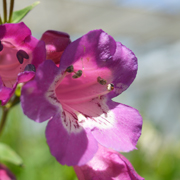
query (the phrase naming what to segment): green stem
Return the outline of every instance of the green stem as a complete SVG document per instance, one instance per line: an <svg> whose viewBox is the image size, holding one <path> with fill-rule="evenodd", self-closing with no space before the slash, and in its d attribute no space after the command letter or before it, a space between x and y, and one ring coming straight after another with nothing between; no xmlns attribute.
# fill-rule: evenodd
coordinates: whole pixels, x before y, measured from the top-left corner
<svg viewBox="0 0 180 180"><path fill-rule="evenodd" d="M2 132L6 122L8 113L9 112L9 108L3 107L3 112L0 125L0 137L2 133Z"/></svg>
<svg viewBox="0 0 180 180"><path fill-rule="evenodd" d="M10 24L12 17L14 5L14 0L11 0L10 5L9 17L9 21L8 21Z"/></svg>
<svg viewBox="0 0 180 180"><path fill-rule="evenodd" d="M0 124L0 137L1 135L3 130L6 122L7 120L7 116L10 109L15 105L20 102L20 100L18 96L13 96L10 102L8 103L6 104L8 105L3 106L2 109L3 112Z"/></svg>
<svg viewBox="0 0 180 180"><path fill-rule="evenodd" d="M7 5L6 0L3 0L3 4L4 16L4 23L8 22L7 21Z"/></svg>
<svg viewBox="0 0 180 180"><path fill-rule="evenodd" d="M1 18L1 15L0 17L0 25L4 23L3 22Z"/></svg>

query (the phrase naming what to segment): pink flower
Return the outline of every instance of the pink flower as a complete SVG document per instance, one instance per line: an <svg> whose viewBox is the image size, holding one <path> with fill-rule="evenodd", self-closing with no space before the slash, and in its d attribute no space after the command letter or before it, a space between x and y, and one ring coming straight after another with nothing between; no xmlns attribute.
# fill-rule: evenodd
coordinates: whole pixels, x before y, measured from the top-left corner
<svg viewBox="0 0 180 180"><path fill-rule="evenodd" d="M30 118L37 122L41 122L49 120L46 130L46 138L52 154L61 164L65 164L70 166L75 165L81 165L86 164L92 158L98 149L98 144L111 148L117 151L123 151L127 152L136 149L136 144L141 133L142 123L142 119L138 111L131 107L117 103L111 100L128 88L135 78L137 70L137 59L132 51L127 48L119 42L117 42L110 36L101 30L93 30L78 39L67 46L61 58L59 67L56 66L53 61L47 60L38 67L35 78L23 86L21 98L22 107L25 114Z"/></svg>
<svg viewBox="0 0 180 180"><path fill-rule="evenodd" d="M45 60L46 56L45 45L43 41L40 41L33 37L29 28L22 22L17 24L6 24L0 25L0 100L2 100L2 105L6 104L6 103L12 95L18 83L26 82L30 80L35 75L35 71L39 64Z"/></svg>
<svg viewBox="0 0 180 180"><path fill-rule="evenodd" d="M134 169L130 162L123 156L119 153L115 151L106 148L102 146L99 146L99 148L97 152L91 161L89 161L86 165L80 166L74 166L74 169L76 173L79 180L144 180L144 178L140 177Z"/></svg>
<svg viewBox="0 0 180 180"><path fill-rule="evenodd" d="M42 35L41 40L43 40L45 42L46 46L46 59L50 59L52 60L59 66L60 59L62 54L65 49L71 42L69 35L66 33L52 30L48 30Z"/></svg>
<svg viewBox="0 0 180 180"><path fill-rule="evenodd" d="M0 180L16 180L15 176L12 174L8 168L1 164L0 165Z"/></svg>

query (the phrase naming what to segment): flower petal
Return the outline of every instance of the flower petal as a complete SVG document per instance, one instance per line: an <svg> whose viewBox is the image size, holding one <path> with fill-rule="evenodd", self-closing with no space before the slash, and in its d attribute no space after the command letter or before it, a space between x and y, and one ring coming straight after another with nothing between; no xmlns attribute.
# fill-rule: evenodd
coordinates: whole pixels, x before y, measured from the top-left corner
<svg viewBox="0 0 180 180"><path fill-rule="evenodd" d="M79 118L79 123L82 127L86 128L90 128L93 135L98 142L99 143L104 146L119 151L127 152L136 149L136 145L139 138L141 134L142 124L142 118L138 111L131 107L111 101L111 100L107 101L107 98L102 96L102 97L94 99L92 101L79 104L75 104L71 105L71 109L72 108L83 115L83 117Z"/></svg>
<svg viewBox="0 0 180 180"><path fill-rule="evenodd" d="M76 173L79 180L98 180L102 179L121 180L144 180L144 178L143 178L137 174L130 162L123 156L117 152L106 148L101 146L100 145L98 151L96 154L93 159L83 166L74 166L74 169Z"/></svg>
<svg viewBox="0 0 180 180"><path fill-rule="evenodd" d="M52 30L48 30L42 35L41 40L43 40L45 42L46 46L46 50L47 56L46 54L46 59L50 59L54 61L57 64L59 64L61 56L66 47L71 43L70 38L68 34L66 33Z"/></svg>
<svg viewBox="0 0 180 180"><path fill-rule="evenodd" d="M114 101L110 101L106 103L109 107L109 109L114 115L113 127L111 128L101 128L103 129L95 128L93 129L92 133L97 141L102 145L106 147L111 148L118 151L127 152L136 149L136 145L139 138L141 134L142 124L142 118L138 111L135 109L126 105L121 104L113 102ZM106 120L109 121L109 119ZM106 137L106 138L103 137L107 136Z"/></svg>
<svg viewBox="0 0 180 180"><path fill-rule="evenodd" d="M9 97L11 93L11 88L4 87L3 83L1 79L1 76L0 79L0 101L1 99L3 103L8 97L9 99Z"/></svg>
<svg viewBox="0 0 180 180"><path fill-rule="evenodd" d="M1 25L0 30L0 40L2 39L8 42L11 42L13 44L19 44L17 45L21 46L23 41L32 34L31 33L31 32L29 28L27 28L27 26L22 22L20 23L16 23L18 24L12 23Z"/></svg>
<svg viewBox="0 0 180 180"><path fill-rule="evenodd" d="M133 81L136 75L137 71L137 59L133 52L127 48L119 42L117 42L110 36L102 30L95 30L88 33L70 44L65 50L61 58L60 69L63 71L72 64L75 70L82 70L82 76L79 78L74 80L69 77L61 83L59 89L63 89L60 87L64 87L69 90L69 85L70 83L72 87L80 87L82 91L80 92L79 88L77 88L78 91L73 90L75 95L79 91L79 94L86 91L85 97L87 93L88 95L93 93L97 94L103 91L107 91L107 84L113 83L114 87L113 91L109 93L109 97L114 97L118 95L128 88ZM104 86L97 81L98 76L108 82ZM86 89L82 89L81 86L83 83ZM96 89L96 91L92 89L92 88ZM69 84L66 82L70 82ZM73 92L69 93L69 94L73 93Z"/></svg>
<svg viewBox="0 0 180 180"><path fill-rule="evenodd" d="M68 121L67 113L65 117L62 112L61 117L59 115L50 120L47 126L46 133L47 142L50 148L51 152L52 155L56 157L57 161L64 165L65 164L69 166L78 165L82 165L88 162L93 157L96 152L98 148L97 142L90 133L89 133L87 129L86 131L76 123L72 124L70 124L74 122L72 121ZM64 127L63 122L66 123L66 128ZM68 117L71 118L72 120L72 117Z"/></svg>
<svg viewBox="0 0 180 180"><path fill-rule="evenodd" d="M30 80L35 76L35 72L31 71L25 71L23 72L18 74L18 83L21 83L26 82Z"/></svg>
<svg viewBox="0 0 180 180"><path fill-rule="evenodd" d="M45 62L41 64L37 70L36 75L34 79L23 86L21 96L21 103L24 114L28 116L30 118L38 122L42 122L51 118L57 113L59 112L58 108L61 108L61 104L59 102L59 107L53 105L46 96L46 92L54 80L59 70L54 63L50 60L46 60Z"/></svg>

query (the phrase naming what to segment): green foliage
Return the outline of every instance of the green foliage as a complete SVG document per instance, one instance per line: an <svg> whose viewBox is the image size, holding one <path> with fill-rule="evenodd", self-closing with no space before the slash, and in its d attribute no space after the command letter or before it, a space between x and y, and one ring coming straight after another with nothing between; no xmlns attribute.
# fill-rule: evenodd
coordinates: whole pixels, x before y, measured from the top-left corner
<svg viewBox="0 0 180 180"><path fill-rule="evenodd" d="M140 175L146 179L144 180L179 180L180 174L180 153L179 148L180 150L180 144L178 144L178 142L172 140L168 141L158 130L157 128L153 127L151 123L148 121L144 121L144 125L142 135L138 143L138 150L133 151L129 153L124 154L130 161L138 173Z"/></svg>
<svg viewBox="0 0 180 180"><path fill-rule="evenodd" d="M23 162L20 156L12 149L7 145L3 143L0 143L0 161L5 161L10 162L16 165L22 166Z"/></svg>
<svg viewBox="0 0 180 180"><path fill-rule="evenodd" d="M14 151L22 157L23 161L23 167L17 166L10 163L6 164L10 169L16 176L18 180L62 180L77 180L76 175L72 167L63 166L57 162L55 158L50 154L48 146L46 142L45 133L46 123L37 123L29 119L23 115L20 105L15 105L11 110L8 117L7 125L5 128L1 138L1 142L9 145L7 146L13 147ZM171 141L167 141L157 128L153 127L150 121L144 121L143 130L142 135L138 143L138 150L133 151L129 153L123 153L130 161L138 173L140 175L146 179L144 180L179 180L180 174L180 150L180 143L175 142Z"/></svg>
<svg viewBox="0 0 180 180"><path fill-rule="evenodd" d="M41 2L38 1L36 2L35 2L31 5L26 7L26 8L16 11L13 12L11 23L17 23L21 21L27 14L29 12L36 6Z"/></svg>
<svg viewBox="0 0 180 180"><path fill-rule="evenodd" d="M44 123L37 123L25 117L22 112L20 105L17 105L12 108L10 112L7 120L7 124L4 130L1 138L1 142L8 144L8 146L13 147L14 150L22 157L23 161L23 167L17 166L10 163L6 163L7 167L15 174L18 180L51 180L49 179L56 180L77 180L76 175L72 167L64 166L58 163L54 157L50 153L49 148L46 142L45 134L45 130L46 124Z"/></svg>

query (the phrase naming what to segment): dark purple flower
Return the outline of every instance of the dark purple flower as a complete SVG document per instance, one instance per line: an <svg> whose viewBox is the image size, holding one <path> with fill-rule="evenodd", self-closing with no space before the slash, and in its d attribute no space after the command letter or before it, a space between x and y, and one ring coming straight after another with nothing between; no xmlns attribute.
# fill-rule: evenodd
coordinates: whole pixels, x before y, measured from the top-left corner
<svg viewBox="0 0 180 180"><path fill-rule="evenodd" d="M1 164L0 165L0 180L16 180L15 176L13 175L7 167Z"/></svg>
<svg viewBox="0 0 180 180"><path fill-rule="evenodd" d="M60 59L62 54L65 49L71 42L69 35L66 33L52 30L48 30L42 35L41 40L43 40L45 42L46 46L46 59L50 59L54 61L57 64L55 65L59 65Z"/></svg>
<svg viewBox="0 0 180 180"><path fill-rule="evenodd" d="M0 100L2 100L2 105L6 104L6 103L12 95L18 83L26 82L30 80L35 74L35 70L41 62L45 60L46 56L45 45L43 41L40 41L33 37L29 28L22 22L17 24L6 24L0 25Z"/></svg>
<svg viewBox="0 0 180 180"><path fill-rule="evenodd" d="M95 30L88 33L70 44L65 50L61 58L59 67L56 66L53 61L47 60L38 67L35 78L23 87L21 99L23 111L27 116L37 122L41 122L49 120L46 131L46 138L52 154L61 164L74 165L82 165L88 162L98 150L98 143L106 147L111 148L117 151L123 151L127 152L136 149L136 144L141 133L142 123L142 119L137 110L131 107L111 101L111 98L115 97L128 88L135 78L137 71L137 59L132 51L127 48L119 42L117 42L110 36L101 30Z"/></svg>
<svg viewBox="0 0 180 180"><path fill-rule="evenodd" d="M144 178L143 178L137 174L132 165L124 156L117 152L113 150L108 149L102 146L99 146L99 148L93 159L86 164L82 166L74 166L74 169L77 175L78 179L79 180L144 180Z"/></svg>

